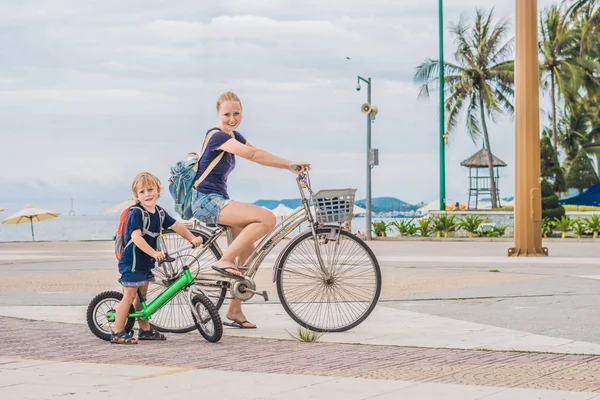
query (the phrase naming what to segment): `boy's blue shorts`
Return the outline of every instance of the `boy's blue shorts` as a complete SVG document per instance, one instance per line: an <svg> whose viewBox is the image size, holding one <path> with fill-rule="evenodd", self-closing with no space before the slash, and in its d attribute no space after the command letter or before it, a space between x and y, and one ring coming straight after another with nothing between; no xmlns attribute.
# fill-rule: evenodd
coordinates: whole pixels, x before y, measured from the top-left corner
<svg viewBox="0 0 600 400"><path fill-rule="evenodd" d="M119 280L122 286L127 287L139 287L144 286L147 282L156 280L151 270L138 270L136 271L124 272Z"/></svg>

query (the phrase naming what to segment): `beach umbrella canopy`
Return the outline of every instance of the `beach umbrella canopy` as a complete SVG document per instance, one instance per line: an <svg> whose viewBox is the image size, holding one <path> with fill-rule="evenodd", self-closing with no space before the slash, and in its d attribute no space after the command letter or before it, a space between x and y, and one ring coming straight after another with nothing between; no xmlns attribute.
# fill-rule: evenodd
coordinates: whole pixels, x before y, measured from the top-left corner
<svg viewBox="0 0 600 400"><path fill-rule="evenodd" d="M100 213L104 215L109 214L120 213L127 208L135 204L135 201L133 197L129 197L128 199L105 210Z"/></svg>
<svg viewBox="0 0 600 400"><path fill-rule="evenodd" d="M294 213L294 210L280 203L275 209L271 210L274 213L277 218L284 218L289 216Z"/></svg>
<svg viewBox="0 0 600 400"><path fill-rule="evenodd" d="M366 210L362 208L355 205L354 204L353 210L353 214L356 215L362 215L366 214Z"/></svg>
<svg viewBox="0 0 600 400"><path fill-rule="evenodd" d="M15 224L30 223L31 227L32 236L32 240L35 240L34 235L33 223L42 221L58 217L61 214L54 212L37 208L31 206L27 206L27 207L20 211L8 217L2 221L2 224Z"/></svg>

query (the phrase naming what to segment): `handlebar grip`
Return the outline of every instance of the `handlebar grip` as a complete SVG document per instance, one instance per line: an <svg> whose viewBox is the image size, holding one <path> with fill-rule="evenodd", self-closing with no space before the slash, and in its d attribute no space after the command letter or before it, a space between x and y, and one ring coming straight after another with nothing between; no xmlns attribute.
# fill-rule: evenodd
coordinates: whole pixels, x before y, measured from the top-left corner
<svg viewBox="0 0 600 400"><path fill-rule="evenodd" d="M176 259L172 257L166 253L165 254L165 259L163 261L159 262L159 265L163 265L166 262L172 262L176 260Z"/></svg>

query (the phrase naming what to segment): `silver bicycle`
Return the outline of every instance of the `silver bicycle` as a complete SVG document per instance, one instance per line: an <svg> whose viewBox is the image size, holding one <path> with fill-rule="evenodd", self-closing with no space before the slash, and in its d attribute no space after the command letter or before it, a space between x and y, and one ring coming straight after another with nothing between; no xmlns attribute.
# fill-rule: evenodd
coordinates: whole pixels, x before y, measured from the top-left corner
<svg viewBox="0 0 600 400"><path fill-rule="evenodd" d="M207 227L196 221L190 231L204 239L204 245L181 254L192 273L196 284L200 285L218 309L227 297L246 301L256 295L262 296L268 302L268 293L257 289L254 278L261 264L273 248L303 223L307 221L309 227L292 239L280 253L274 265L272 278L276 285L279 300L290 317L304 328L320 332L339 332L348 330L358 325L366 319L375 307L381 293L381 274L379 264L371 249L358 237L342 229L342 225L353 218L355 189L322 190L313 194L308 172L304 171L297 176L297 182L303 205L264 237L240 269L244 272L244 279L231 279L214 272L211 268L223 255L216 239L224 233L231 243L231 231L225 226ZM186 307L186 294L182 292L169 301L153 316L152 323L155 328L168 332L187 332L196 328ZM175 264L164 263L162 268L154 268L156 279L150 286L147 297L151 299L178 278L184 272ZM171 231L165 231L159 241L162 251L183 247L185 240Z"/></svg>

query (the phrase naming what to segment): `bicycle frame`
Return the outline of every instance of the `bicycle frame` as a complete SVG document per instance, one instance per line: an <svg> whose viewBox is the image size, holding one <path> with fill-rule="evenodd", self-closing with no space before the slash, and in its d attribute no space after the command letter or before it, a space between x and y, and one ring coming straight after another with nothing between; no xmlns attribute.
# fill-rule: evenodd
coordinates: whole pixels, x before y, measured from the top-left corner
<svg viewBox="0 0 600 400"><path fill-rule="evenodd" d="M302 202L302 208L297 211L281 222L279 228L275 229L261 240L249 257L246 263L248 269L244 275L253 277L264 259L279 242L303 222L308 221L312 232L316 255L321 269L326 279L330 279L330 271L327 270L320 251L317 233L320 224L315 221L311 212L308 199L305 190L308 191L310 198L314 194L312 191L308 171L304 171L298 175L296 179ZM275 274L273 274L273 282L275 279Z"/></svg>
<svg viewBox="0 0 600 400"><path fill-rule="evenodd" d="M310 183L310 179L307 170L298 175L296 179L302 201L302 208L298 210L284 220L262 239L249 256L245 263L248 268L244 276L254 277L262 262L268 255L276 245L295 229L304 222L308 221L313 235L316 254L321 269L327 280L330 276L330 271L328 271L323 261L318 243L317 231L320 225L314 219L310 209L308 197L304 190L308 191L309 197L313 195ZM208 250L212 244L221 250L216 242L217 238L225 231L228 237L228 242L231 243L231 237L229 228L224 226L219 226L214 230L204 227L204 225L194 222L193 228L207 235L209 239L203 244L201 252L195 257L200 258L204 252Z"/></svg>
<svg viewBox="0 0 600 400"><path fill-rule="evenodd" d="M137 318L141 320L150 320L152 315L156 312L166 303L186 287L191 286L192 290L189 291L188 298L188 302L194 314L196 314L191 301L193 294L199 292L205 294L204 290L194 285L194 278L191 273L188 266L184 264L183 268L184 274L179 277L175 282L163 291L153 300L147 303L142 295L141 291L138 287L137 293L141 303L142 310L131 313L128 314L128 318ZM114 322L116 312L108 312L106 315L108 322ZM175 254L191 247L186 246L170 253Z"/></svg>

